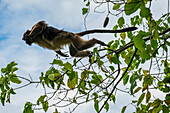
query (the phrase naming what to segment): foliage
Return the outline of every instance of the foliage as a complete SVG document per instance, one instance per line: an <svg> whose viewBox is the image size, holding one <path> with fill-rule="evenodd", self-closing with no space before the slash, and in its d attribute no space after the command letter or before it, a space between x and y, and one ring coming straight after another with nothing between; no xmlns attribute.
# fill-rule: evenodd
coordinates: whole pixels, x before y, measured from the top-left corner
<svg viewBox="0 0 170 113"><path fill-rule="evenodd" d="M54 59L51 64L51 68L45 72L41 72L41 76L39 77L39 81L35 81L19 76L15 73L18 69L15 62L12 62L5 67L1 69L0 87L1 91L0 97L2 105L4 106L6 101L10 103L10 95L15 94L14 90L11 86L11 83L20 84L23 79L29 82L29 83L18 88L22 88L29 84L36 83L41 84L45 91L52 88L52 95L46 92L40 96L36 103L26 102L23 113L32 113L36 110L42 109L46 112L50 106L55 106L55 113L58 113L57 108L64 107L74 104L75 106L71 112L72 112L80 105L90 101L94 102L94 109L99 113L104 109L108 112L110 107L108 106L112 103L116 103L116 91L123 91L117 87L122 83L126 89L123 92L137 97L122 108L121 113L125 112L129 105L133 105L135 108L137 113L156 113L160 112L167 113L170 111L170 59L168 55L170 43L169 38L170 37L169 30L170 20L169 13L166 13L157 20L153 20L151 8L152 1L148 0L127 0L126 4L123 0L111 1L109 0L101 2L94 0L93 2L98 5L95 9L106 3L108 12L102 27L107 27L111 18L109 15L116 16L122 13L133 16L129 19L130 23L128 26L126 19L122 16L118 18L117 25L113 26L113 30L130 26L144 27L143 29L131 32L121 33L119 38L118 34L115 34L113 39L107 44L111 46L107 48L93 48L93 55L90 60L92 62L87 62L88 58L75 58L72 63L67 60ZM85 8L82 8L82 14L85 15L89 14L91 1L84 0ZM154 96L154 92L162 94L165 98L156 97ZM50 99L56 99L56 103L50 103ZM69 96L70 93L75 95L73 97ZM110 5L113 9L108 9ZM100 54L104 52L104 56ZM143 66L149 66L148 68ZM41 108L37 107L41 106Z"/></svg>

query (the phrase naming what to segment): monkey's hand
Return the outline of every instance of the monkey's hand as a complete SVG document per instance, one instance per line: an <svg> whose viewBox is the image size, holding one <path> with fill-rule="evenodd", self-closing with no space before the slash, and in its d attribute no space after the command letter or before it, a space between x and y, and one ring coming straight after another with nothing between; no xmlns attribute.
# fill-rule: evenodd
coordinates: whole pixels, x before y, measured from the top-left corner
<svg viewBox="0 0 170 113"><path fill-rule="evenodd" d="M64 57L70 57L68 55L63 53L60 51L55 51L56 53Z"/></svg>
<svg viewBox="0 0 170 113"><path fill-rule="evenodd" d="M110 45L106 44L103 42L98 40L98 42L100 45L110 47Z"/></svg>

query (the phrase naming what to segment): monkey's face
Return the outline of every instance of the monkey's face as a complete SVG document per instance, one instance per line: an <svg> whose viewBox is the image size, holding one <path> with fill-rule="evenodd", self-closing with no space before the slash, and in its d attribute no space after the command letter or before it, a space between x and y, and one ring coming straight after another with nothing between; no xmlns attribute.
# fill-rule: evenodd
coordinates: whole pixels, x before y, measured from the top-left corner
<svg viewBox="0 0 170 113"><path fill-rule="evenodd" d="M24 40L26 43L27 44L31 46L31 45L33 42L33 38L30 36L29 35L31 31L29 30L27 30L24 34L22 40Z"/></svg>

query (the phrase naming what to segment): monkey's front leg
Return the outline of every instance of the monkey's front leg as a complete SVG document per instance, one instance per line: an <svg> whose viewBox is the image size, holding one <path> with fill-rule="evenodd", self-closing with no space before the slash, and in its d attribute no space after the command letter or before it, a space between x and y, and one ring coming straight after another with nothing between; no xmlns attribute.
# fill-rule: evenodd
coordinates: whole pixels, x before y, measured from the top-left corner
<svg viewBox="0 0 170 113"><path fill-rule="evenodd" d="M60 51L55 51L56 53L64 57L70 57L68 55L63 53Z"/></svg>

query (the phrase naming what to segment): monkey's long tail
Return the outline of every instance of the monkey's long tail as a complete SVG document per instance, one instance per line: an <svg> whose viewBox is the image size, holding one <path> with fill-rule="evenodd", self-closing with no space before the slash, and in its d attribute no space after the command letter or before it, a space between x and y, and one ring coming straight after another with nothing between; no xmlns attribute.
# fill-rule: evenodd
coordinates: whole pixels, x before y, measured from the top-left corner
<svg viewBox="0 0 170 113"><path fill-rule="evenodd" d="M117 30L106 30L102 29L104 30L99 29L89 30L78 33L74 33L77 35L82 36L89 34L96 33L119 33L131 31L138 29L137 27L128 27L128 28Z"/></svg>

